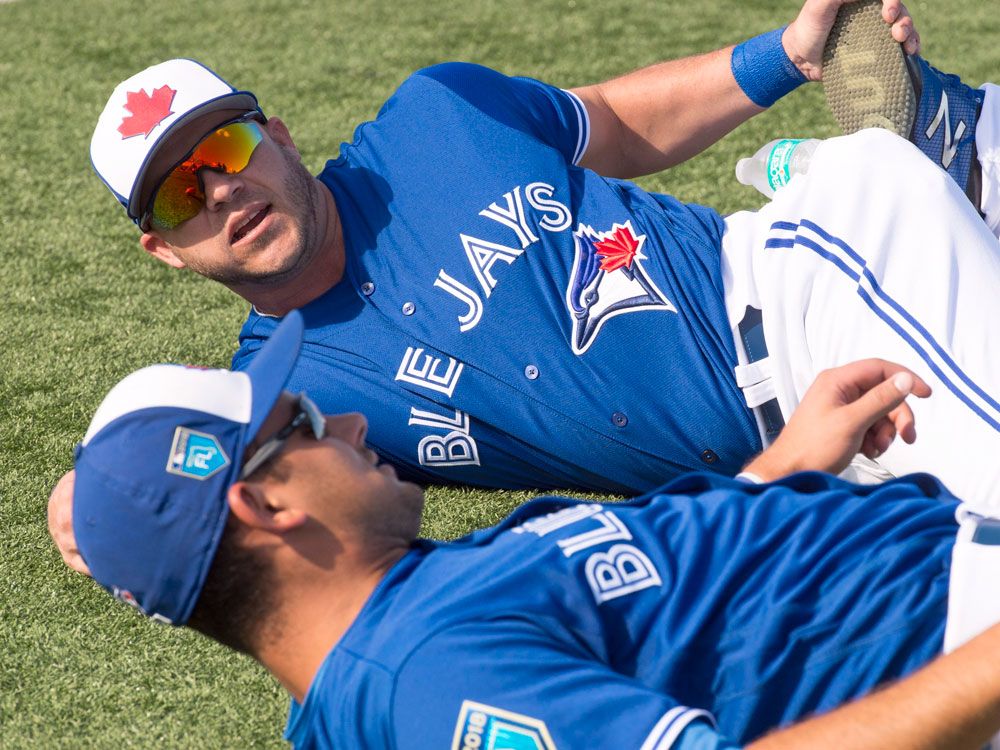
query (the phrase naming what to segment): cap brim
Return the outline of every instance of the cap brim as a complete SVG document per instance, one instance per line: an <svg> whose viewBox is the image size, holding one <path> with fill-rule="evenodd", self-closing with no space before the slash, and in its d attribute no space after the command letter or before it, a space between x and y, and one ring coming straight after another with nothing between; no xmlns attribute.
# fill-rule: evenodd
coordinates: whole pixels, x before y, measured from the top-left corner
<svg viewBox="0 0 1000 750"><path fill-rule="evenodd" d="M276 403L285 386L298 359L302 341L304 327L302 315L296 309L288 314L261 348L245 371L251 381L252 393L251 419L246 433L249 439L253 439Z"/></svg>
<svg viewBox="0 0 1000 750"><path fill-rule="evenodd" d="M148 152L136 176L131 193L128 197L127 212L130 218L137 222L141 220L144 207L140 205L148 169L159 152L174 134L196 118L216 111L235 110L247 112L260 111L256 97L249 91L236 91L205 102L177 119L159 136L156 143Z"/></svg>

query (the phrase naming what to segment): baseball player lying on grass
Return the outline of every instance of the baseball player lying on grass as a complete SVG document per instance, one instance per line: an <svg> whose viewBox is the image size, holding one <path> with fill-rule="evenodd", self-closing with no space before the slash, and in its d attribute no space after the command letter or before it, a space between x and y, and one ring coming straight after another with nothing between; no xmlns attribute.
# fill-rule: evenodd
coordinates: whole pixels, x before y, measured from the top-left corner
<svg viewBox="0 0 1000 750"><path fill-rule="evenodd" d="M616 492L643 491L690 469L733 475L774 437L818 371L872 355L900 361L937 388L938 400L919 407L926 438L917 448L896 444L879 460L887 473L931 468L966 498L979 498L997 484L1000 377L997 337L988 335L1000 286L998 243L962 190L911 144L884 133L866 133L822 145L805 179L796 179L764 210L727 217L617 179L658 171L694 155L807 79L820 79L823 49L841 0L809 0L789 27L703 56L656 65L608 82L569 91L467 64L438 65L413 74L316 178L305 170L283 121L264 117L253 94L235 89L198 63L176 59L145 70L116 87L93 134L92 163L141 229L144 249L163 262L217 279L253 303L233 366L243 370L289 309L302 309L307 339L290 387L308 390L326 412L361 410L370 420L369 444L411 480L499 487L577 487ZM981 119L937 126L929 153L946 137L963 187L982 172L981 206L995 226L1000 217L993 148L998 100L988 88ZM877 70L905 81L912 105L915 96L899 41L913 54L919 41L899 0L887 0L863 17L874 30L862 46L896 58ZM919 114L904 112L924 134L923 115L941 101L940 75L925 68ZM950 82L951 109L985 94ZM852 91L858 67L845 66L839 91ZM830 54L851 38L841 22Z"/></svg>
<svg viewBox="0 0 1000 750"><path fill-rule="evenodd" d="M915 435L907 394L926 397L929 387L905 368L874 359L823 373L774 445L747 468L769 483L757 484L707 473L691 473L630 502L603 504L556 497L535 498L496 526L448 543L417 538L424 495L366 447L366 421L359 413L324 417L306 395L282 391L298 357L303 321L290 313L243 373L159 365L135 372L117 385L101 404L75 456L75 486L54 492L53 529L70 561L119 598L159 621L188 626L258 659L294 698L285 736L298 748L733 748L979 748L1000 726L1000 633L995 571L1000 559L997 522L975 516L931 475L917 474L876 485L854 485L818 471L782 475L801 468L838 472L875 434Z"/></svg>

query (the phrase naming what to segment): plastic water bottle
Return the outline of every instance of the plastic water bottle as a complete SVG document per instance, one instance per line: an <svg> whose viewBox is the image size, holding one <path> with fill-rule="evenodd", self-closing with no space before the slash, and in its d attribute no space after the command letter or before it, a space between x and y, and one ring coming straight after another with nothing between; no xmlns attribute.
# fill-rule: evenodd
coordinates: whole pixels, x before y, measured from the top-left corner
<svg viewBox="0 0 1000 750"><path fill-rule="evenodd" d="M813 155L820 141L819 139L779 139L770 142L762 147L751 157L740 159L736 166L736 178L742 184L752 186L767 197L773 197L776 191L788 183L793 175L807 173Z"/></svg>

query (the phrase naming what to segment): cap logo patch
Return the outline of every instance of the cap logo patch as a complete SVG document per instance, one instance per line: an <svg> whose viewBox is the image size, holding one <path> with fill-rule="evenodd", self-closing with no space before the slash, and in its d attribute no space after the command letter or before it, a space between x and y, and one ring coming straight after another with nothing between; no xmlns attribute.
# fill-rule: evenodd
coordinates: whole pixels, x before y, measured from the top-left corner
<svg viewBox="0 0 1000 750"><path fill-rule="evenodd" d="M452 750L557 750L544 722L534 718L467 700L462 704L452 744Z"/></svg>
<svg viewBox="0 0 1000 750"><path fill-rule="evenodd" d="M215 436L178 426L175 431L172 445L166 468L167 472L195 479L202 480L209 478L230 464L230 460L223 450Z"/></svg>
<svg viewBox="0 0 1000 750"><path fill-rule="evenodd" d="M118 130L124 139L140 135L148 137L162 121L172 114L171 105L176 92L166 84L153 90L152 95L147 94L144 89L134 92L128 92L124 108L132 114L123 118Z"/></svg>

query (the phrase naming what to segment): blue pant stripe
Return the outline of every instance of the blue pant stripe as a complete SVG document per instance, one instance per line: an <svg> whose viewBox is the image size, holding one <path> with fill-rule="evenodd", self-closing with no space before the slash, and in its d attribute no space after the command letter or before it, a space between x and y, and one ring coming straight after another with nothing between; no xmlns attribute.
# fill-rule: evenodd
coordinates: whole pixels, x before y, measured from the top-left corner
<svg viewBox="0 0 1000 750"><path fill-rule="evenodd" d="M835 254L824 249L817 243L809 238L796 236L796 243L801 244L835 265L839 268L855 282L860 282L861 275Z"/></svg>
<svg viewBox="0 0 1000 750"><path fill-rule="evenodd" d="M893 320L861 286L857 290L860 297L864 300L871 310L902 338L907 342L928 366L962 402L995 430L1000 431L1000 423L989 415L952 382L945 373L915 339Z"/></svg>
<svg viewBox="0 0 1000 750"><path fill-rule="evenodd" d="M866 261L844 241L830 234L814 223L808 220L802 220L801 224L819 235L826 241L839 247L843 250L856 262L863 267L866 267Z"/></svg>
<svg viewBox="0 0 1000 750"><path fill-rule="evenodd" d="M795 239L771 238L765 242L765 248L789 248L793 247L795 243Z"/></svg>
<svg viewBox="0 0 1000 750"><path fill-rule="evenodd" d="M864 258L840 238L833 236L811 221L803 220L798 224L781 221L772 224L771 231L796 231L795 238L769 237L764 244L766 249L784 249L799 245L830 262L858 284L857 293L869 308L908 344L955 396L995 430L1000 431L1000 421L972 399L955 380L956 378L1000 415L1000 404L968 376L926 328L882 288L868 268ZM807 228L848 255L861 269L860 273L851 267L841 258L812 239L798 234L799 227ZM892 315L892 311L917 332L924 342L917 341ZM931 348L945 363L948 373L934 360L927 347ZM862 274L872 289L871 293L861 285Z"/></svg>
<svg viewBox="0 0 1000 750"><path fill-rule="evenodd" d="M815 241L797 235L795 238L786 239L784 238L771 238L765 241L765 249L786 248L792 248L796 243L804 245L823 257L836 265L846 274L856 281L860 281L860 274L852 269L840 258L819 246Z"/></svg>
<svg viewBox="0 0 1000 750"><path fill-rule="evenodd" d="M873 291L919 332L924 339L967 386L994 409L1000 412L1000 404L986 392L966 374L941 345L937 342L929 331L881 288L869 270L865 269L864 274L873 288Z"/></svg>
<svg viewBox="0 0 1000 750"><path fill-rule="evenodd" d="M795 243L805 245L817 254L822 256L832 263L836 264L838 268L857 282L861 278L857 272L834 254L822 248L817 244L811 240L804 237L795 236L795 239L781 239L774 236L763 244L766 249L783 248L788 248L795 247Z"/></svg>

